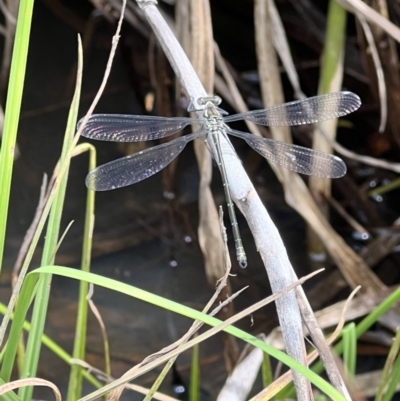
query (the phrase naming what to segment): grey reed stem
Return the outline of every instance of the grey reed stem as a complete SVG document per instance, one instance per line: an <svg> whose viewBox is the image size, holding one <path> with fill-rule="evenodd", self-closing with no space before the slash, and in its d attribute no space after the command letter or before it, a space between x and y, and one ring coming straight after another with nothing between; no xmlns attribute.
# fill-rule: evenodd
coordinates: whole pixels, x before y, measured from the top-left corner
<svg viewBox="0 0 400 401"><path fill-rule="evenodd" d="M288 257L285 247L277 229L261 201L236 154L232 150L232 146L227 138L220 136L221 148L226 167L226 173L230 186L230 194L237 207L241 210L247 221L255 240L257 248L265 266L273 293L278 292L297 279ZM187 94L193 103L193 109L202 109L197 100L208 96L189 60L169 27L159 12L156 6L156 1L143 1L137 0L175 72ZM278 315L288 355L305 365L305 347L304 343L301 316L294 291L291 291L276 301ZM293 376L297 394L298 400L305 401L311 399L309 382L301 375L293 370Z"/></svg>

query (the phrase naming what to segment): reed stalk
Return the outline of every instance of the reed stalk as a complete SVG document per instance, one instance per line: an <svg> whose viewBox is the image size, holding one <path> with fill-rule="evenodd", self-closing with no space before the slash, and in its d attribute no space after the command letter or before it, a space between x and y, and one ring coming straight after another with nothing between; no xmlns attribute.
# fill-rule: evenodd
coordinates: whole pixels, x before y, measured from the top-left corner
<svg viewBox="0 0 400 401"><path fill-rule="evenodd" d="M294 281L296 276L291 265L284 245L277 229L256 192L236 155L231 152L232 147L226 138L221 138L221 145L226 166L231 195L236 205L246 218L265 266L274 294ZM188 97L192 101L193 107L201 115L202 106L197 103L198 99L208 95L182 48L156 7L156 1L137 1L144 13L157 38L170 62L173 69ZM292 291L279 299L276 303L279 317L288 354L298 361L305 362L305 352L300 314L295 295ZM299 400L306 400L310 392L310 387L306 379L298 373L294 372L295 383Z"/></svg>

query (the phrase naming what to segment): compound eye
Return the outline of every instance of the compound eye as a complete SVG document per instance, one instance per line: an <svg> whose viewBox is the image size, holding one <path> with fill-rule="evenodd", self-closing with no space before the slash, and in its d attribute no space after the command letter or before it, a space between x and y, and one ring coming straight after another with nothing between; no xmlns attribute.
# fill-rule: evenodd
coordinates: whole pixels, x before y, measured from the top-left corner
<svg viewBox="0 0 400 401"><path fill-rule="evenodd" d="M205 105L207 102L211 102L214 106L218 106L222 101L222 99L218 96L209 96L207 97L202 97L198 98L197 103L200 105Z"/></svg>

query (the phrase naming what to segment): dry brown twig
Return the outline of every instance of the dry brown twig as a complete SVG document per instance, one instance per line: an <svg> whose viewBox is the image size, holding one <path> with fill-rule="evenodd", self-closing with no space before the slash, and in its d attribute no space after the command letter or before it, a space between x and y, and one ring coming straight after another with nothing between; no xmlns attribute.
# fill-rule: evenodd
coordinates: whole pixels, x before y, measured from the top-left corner
<svg viewBox="0 0 400 401"><path fill-rule="evenodd" d="M370 166L379 168L395 172L400 174L400 163L392 162L386 160L364 155L361 155L355 152L351 151L335 141L331 141L332 146L335 151L339 154L350 159L366 164ZM321 129L320 131L320 135L325 135ZM327 140L330 141L329 137Z"/></svg>
<svg viewBox="0 0 400 401"><path fill-rule="evenodd" d="M390 36L398 42L400 42L400 29L394 24L386 18L381 15L376 11L361 0L337 0L339 4L341 4L343 8L355 14L360 14L369 22L379 27L384 31Z"/></svg>
<svg viewBox="0 0 400 401"><path fill-rule="evenodd" d="M204 258L205 269L207 278L210 285L215 285L215 281L224 274L223 252L222 251L223 245L218 222L218 213L210 187L212 176L212 160L211 155L205 145L204 140L198 138L195 142L194 147L200 173L199 196L199 225L198 230L199 242ZM184 4L188 7L178 19L180 25L183 25L183 18L192 22L190 31L187 24L185 30L180 29L180 35L178 39L183 39L185 36L186 48L192 56L191 62L196 71L199 71L199 77L205 88L208 93L212 93L214 86L214 61L213 54L209 52L209 43L212 43L212 38L211 17L207 1L203 1L179 2L181 10Z"/></svg>
<svg viewBox="0 0 400 401"><path fill-rule="evenodd" d="M105 324L100 312L95 304L92 299L94 291L94 287L92 283L90 283L89 288L88 294L86 295L86 299L91 310L93 314L99 325L102 338L104 346L104 357L105 371L107 375L110 375L109 367L111 366L110 361L110 354L108 336Z"/></svg>
<svg viewBox="0 0 400 401"><path fill-rule="evenodd" d="M56 386L51 382L40 378L30 377L32 378L21 379L6 383L0 386L0 396L1 396L13 390L19 389L23 387L32 386L42 386L49 387L53 391L56 401L61 401L62 399L61 394L57 386Z"/></svg>
<svg viewBox="0 0 400 401"><path fill-rule="evenodd" d="M381 107L387 103L387 108L390 112L387 115L388 129L386 133L390 135L400 147L400 77L398 73L399 56L397 49L396 39L391 36L377 24L372 23L368 24L363 19L359 12L355 12L364 34L358 35L362 58L365 66L366 74L369 78L371 88L374 95L381 103ZM389 13L387 1L377 0L365 0L364 2L383 18L389 21ZM383 85L391 89L384 94L382 92ZM382 103L383 95L387 96ZM382 132L382 123L379 131ZM376 62L380 63L379 67ZM374 43L378 44L375 47Z"/></svg>
<svg viewBox="0 0 400 401"><path fill-rule="evenodd" d="M100 380L104 382L112 382L115 378L96 368L85 361L78 359L72 358L69 362L80 366L96 376ZM125 388L132 391L145 395L150 391L150 389L136 384L126 384ZM175 398L156 391L153 395L153 399L160 401L180 401Z"/></svg>
<svg viewBox="0 0 400 401"><path fill-rule="evenodd" d="M378 85L378 90L380 103L381 115L381 119L379 127L379 132L382 133L385 129L387 121L387 93L385 80L382 65L374 38L371 30L368 24L363 15L359 14L356 14L364 32L365 37L368 43L369 48L375 67Z"/></svg>

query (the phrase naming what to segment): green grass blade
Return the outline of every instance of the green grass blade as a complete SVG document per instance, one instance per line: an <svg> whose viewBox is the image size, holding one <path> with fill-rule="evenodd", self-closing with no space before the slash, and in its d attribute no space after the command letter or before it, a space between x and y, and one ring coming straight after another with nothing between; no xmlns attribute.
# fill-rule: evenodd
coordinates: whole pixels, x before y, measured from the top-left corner
<svg viewBox="0 0 400 401"><path fill-rule="evenodd" d="M67 169L59 185L49 217L42 259L42 265L48 264L52 264L54 260L59 236L60 225L64 203L70 160L69 152L73 141L77 120L82 80L82 52L81 41L78 39L78 58L77 79L74 96L72 101L67 124L60 161L60 165L67 164ZM24 364L21 374L21 378L31 377L36 374L41 348L41 339L43 334L47 313L52 276L49 274L41 276L32 314L32 320L33 324L28 339ZM32 396L33 387L27 386L20 389L19 396L26 401L30 400Z"/></svg>
<svg viewBox="0 0 400 401"><path fill-rule="evenodd" d="M1 367L0 375L1 379L7 382L10 380L14 365L16 353L18 348L24 322L26 314L32 302L33 296L36 292L38 277L32 278L29 282L24 284L24 292L20 294L16 308L7 343L5 349L3 360Z"/></svg>
<svg viewBox="0 0 400 401"><path fill-rule="evenodd" d="M320 71L320 76L318 88L318 94L322 94L340 91L341 89L343 77L343 64L344 56L347 13L338 3L336 0L330 0L328 8L326 32ZM337 125L337 118L319 123L313 138L313 149L324 152L332 153L332 146L329 139L333 141L336 137ZM319 193L323 199L329 198L331 191L331 184L330 180L314 176L309 179L309 186L311 193ZM322 240L315 234L314 230L308 229L308 244L309 252L325 254L325 247ZM318 205L325 217L328 218L328 202L321 200ZM319 133L318 130L323 130L324 136Z"/></svg>
<svg viewBox="0 0 400 401"><path fill-rule="evenodd" d="M158 390L167 375L175 362L177 358L178 357L174 357L169 360L160 373L150 389L143 400L144 401L150 401L152 400L154 395Z"/></svg>
<svg viewBox="0 0 400 401"><path fill-rule="evenodd" d="M190 377L189 394L189 401L199 401L200 393L200 371L199 348L199 344L197 344L192 348L191 371Z"/></svg>
<svg viewBox="0 0 400 401"><path fill-rule="evenodd" d="M396 387L400 381L400 355L398 355L393 366L393 371L392 369L390 376L387 378L389 379L387 385L388 383L387 389L383 398L382 401L390 401L392 400L394 395L397 391Z"/></svg>
<svg viewBox="0 0 400 401"><path fill-rule="evenodd" d="M34 0L21 0L19 8L15 38L11 64L10 75L6 104L3 134L0 152L0 258L0 273L3 260L5 240L9 203L14 155L22 98L25 76L30 34Z"/></svg>
<svg viewBox="0 0 400 401"><path fill-rule="evenodd" d="M398 328L396 335L390 350L382 373L382 377L376 395L375 401L390 401L394 395L396 390L396 386L400 381L400 328Z"/></svg>
<svg viewBox="0 0 400 401"><path fill-rule="evenodd" d="M269 386L273 381L273 373L272 369L270 356L266 353L263 353L263 359L261 367L262 379L263 387L265 388ZM271 400L272 400L276 399L275 398L274 396Z"/></svg>
<svg viewBox="0 0 400 401"><path fill-rule="evenodd" d="M88 304L86 297L88 293L89 283L81 280L80 284L78 310L73 353L73 358L83 360L85 360L86 332L87 326ZM88 189L87 193L83 242L81 267L82 271L90 271L90 267L94 220L95 192ZM75 401L81 397L84 368L78 365L73 365L71 369L68 388L67 401ZM96 166L96 150L92 145L85 143L78 146L89 150L89 162L88 171L93 170Z"/></svg>
<svg viewBox="0 0 400 401"><path fill-rule="evenodd" d="M319 93L322 94L331 92L340 89L343 73L343 60L345 40L346 31L347 13L345 9L335 0L330 0L328 9L326 33L323 55L321 65L321 73L319 85Z"/></svg>
<svg viewBox="0 0 400 401"><path fill-rule="evenodd" d="M343 344L343 359L346 370L349 377L354 377L356 370L357 348L356 327L354 323L350 323L342 330Z"/></svg>

